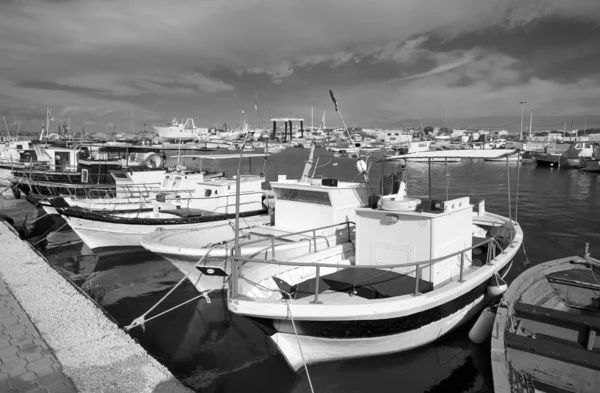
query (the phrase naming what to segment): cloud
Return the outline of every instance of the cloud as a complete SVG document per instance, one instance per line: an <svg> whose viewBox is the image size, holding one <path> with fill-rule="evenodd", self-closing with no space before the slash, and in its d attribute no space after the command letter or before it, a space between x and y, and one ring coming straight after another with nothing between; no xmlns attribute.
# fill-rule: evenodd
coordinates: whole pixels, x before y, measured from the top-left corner
<svg viewBox="0 0 600 393"><path fill-rule="evenodd" d="M330 85L346 97L351 93L358 96L354 110L373 120L388 110L372 106L364 91L378 90L383 97L391 89L415 89L437 83L440 92L453 89L463 95L475 86L506 91L523 82L521 89L534 79L568 87L593 76L599 40L594 38L593 29L600 21L600 2L596 0L371 0L330 0L323 2L292 0L229 0L225 2L176 0L64 1L21 0L0 2L0 89L0 111L19 106L29 111L51 105L87 114L101 114L120 124L131 110L149 116L168 117L195 112L210 122L239 117L239 99L257 90L262 102L281 112L292 112L300 105L327 105L322 93ZM581 36L568 42L572 26L580 26L583 33L591 33L585 46ZM562 40L562 49L572 47L567 64L561 64L555 45ZM546 41L534 41L535 45L518 45L531 32L542 38L548 32ZM570 22L553 33L544 23L557 20ZM586 68L580 62L584 46L587 53Z"/></svg>

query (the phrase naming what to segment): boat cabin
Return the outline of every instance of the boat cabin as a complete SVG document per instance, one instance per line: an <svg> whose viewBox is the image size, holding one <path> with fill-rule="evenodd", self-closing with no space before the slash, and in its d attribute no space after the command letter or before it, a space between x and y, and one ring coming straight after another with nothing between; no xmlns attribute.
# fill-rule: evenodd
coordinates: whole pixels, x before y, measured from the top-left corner
<svg viewBox="0 0 600 393"><path fill-rule="evenodd" d="M377 209L363 208L356 209L356 256L354 261L356 265L369 265L376 269L379 265L408 264L406 268L401 267L393 269L395 272L414 276L415 272L414 262L427 261L462 251L472 247L473 207L467 197L447 201L423 202L417 199L407 199L407 203L393 207L381 206ZM435 286L459 276L462 256L458 254L443 261L433 264L422 265L420 278ZM465 252L464 268L467 269L471 263L471 252Z"/></svg>
<svg viewBox="0 0 600 393"><path fill-rule="evenodd" d="M285 175L280 175L277 182L272 182L271 186L275 194L276 205L275 214L275 222L278 228L294 232L334 225L348 221L354 222L356 218L355 208L367 206L371 192L368 186L364 184L349 182L340 182L336 179L312 179L307 182L300 182L296 180L288 180Z"/></svg>

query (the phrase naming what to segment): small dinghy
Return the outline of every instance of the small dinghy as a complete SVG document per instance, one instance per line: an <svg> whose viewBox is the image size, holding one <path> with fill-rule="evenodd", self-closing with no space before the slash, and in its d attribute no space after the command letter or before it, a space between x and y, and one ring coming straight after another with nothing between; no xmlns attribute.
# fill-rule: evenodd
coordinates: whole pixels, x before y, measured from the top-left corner
<svg viewBox="0 0 600 393"><path fill-rule="evenodd" d="M568 257L539 264L522 273L509 287L497 312L492 334L492 365L495 392L600 392L600 340L596 340L596 333L600 327L600 261L589 257L586 246L586 257Z"/></svg>

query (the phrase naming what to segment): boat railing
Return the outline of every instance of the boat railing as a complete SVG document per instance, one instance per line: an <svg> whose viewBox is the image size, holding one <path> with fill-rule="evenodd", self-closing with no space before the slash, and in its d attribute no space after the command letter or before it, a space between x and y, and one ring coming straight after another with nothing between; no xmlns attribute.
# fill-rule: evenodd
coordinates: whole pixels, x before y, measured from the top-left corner
<svg viewBox="0 0 600 393"><path fill-rule="evenodd" d="M346 269L395 269L399 268L403 269L414 267L415 281L413 296L420 296L419 283L421 282L423 269L427 267L431 269L433 265L447 260L454 257L460 256L460 269L457 281L461 284L465 282L465 260L469 251L487 245L485 265L490 267L499 254L505 251L495 237L491 237L461 250L453 253L427 260L407 263L364 265L316 262L283 261L275 259L276 253L275 240L291 236L312 233L312 239L316 251L317 238L316 231L337 226L335 225L274 237L271 240L272 253L273 259L263 259L239 256L235 255L235 249L231 249L231 273L230 288L231 298L234 299L238 296L239 280L243 278L238 270L243 263L253 263L297 267L315 267L315 287L313 304L319 303L319 281L321 277L321 268ZM262 239L245 243L241 247L265 241ZM347 221L348 241L350 241L350 226L355 224ZM450 279L438 285L446 285L454 281Z"/></svg>
<svg viewBox="0 0 600 393"><path fill-rule="evenodd" d="M20 167L13 170L24 170L28 172L33 172L31 171L39 172L62 173L78 173L79 171L77 166L67 165L40 163L36 163L22 162L12 161L16 164L23 165Z"/></svg>
<svg viewBox="0 0 600 393"><path fill-rule="evenodd" d="M190 208L190 203L195 201L212 200L218 200L225 199L225 204L220 204L211 211L215 212L219 210L232 208L234 212L236 204L235 202L236 196L234 195L201 196L194 196L190 193L190 197L182 197L176 194L170 198L161 198L161 202L169 203L170 202L187 202L187 208ZM267 191L244 191L240 193L241 197L256 195L260 195L265 197L264 200L268 199ZM263 200L253 200L244 202L240 202L240 205L245 205L259 203ZM230 204L230 199L233 199Z"/></svg>

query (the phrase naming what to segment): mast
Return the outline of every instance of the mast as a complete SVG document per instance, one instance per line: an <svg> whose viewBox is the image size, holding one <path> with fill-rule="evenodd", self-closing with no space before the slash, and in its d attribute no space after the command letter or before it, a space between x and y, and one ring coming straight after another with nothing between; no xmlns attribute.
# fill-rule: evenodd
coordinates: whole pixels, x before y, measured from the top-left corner
<svg viewBox="0 0 600 393"><path fill-rule="evenodd" d="M10 137L10 133L9 128L6 121L5 117L3 116L4 123L6 128L7 135L9 140L11 139Z"/></svg>
<svg viewBox="0 0 600 393"><path fill-rule="evenodd" d="M532 108L530 111L530 117L529 132L529 136L531 139L532 128L532 124L533 114L534 110Z"/></svg>
<svg viewBox="0 0 600 393"><path fill-rule="evenodd" d="M314 155L315 145L311 143L311 149L308 160L306 161L301 178L300 177L300 182L307 182L308 180L308 176L312 167L313 159Z"/></svg>
<svg viewBox="0 0 600 393"><path fill-rule="evenodd" d="M314 107L311 106L311 132L314 131Z"/></svg>
<svg viewBox="0 0 600 393"><path fill-rule="evenodd" d="M134 115L132 111L131 114L131 128L132 134L136 133L134 131L134 121L133 117Z"/></svg>

